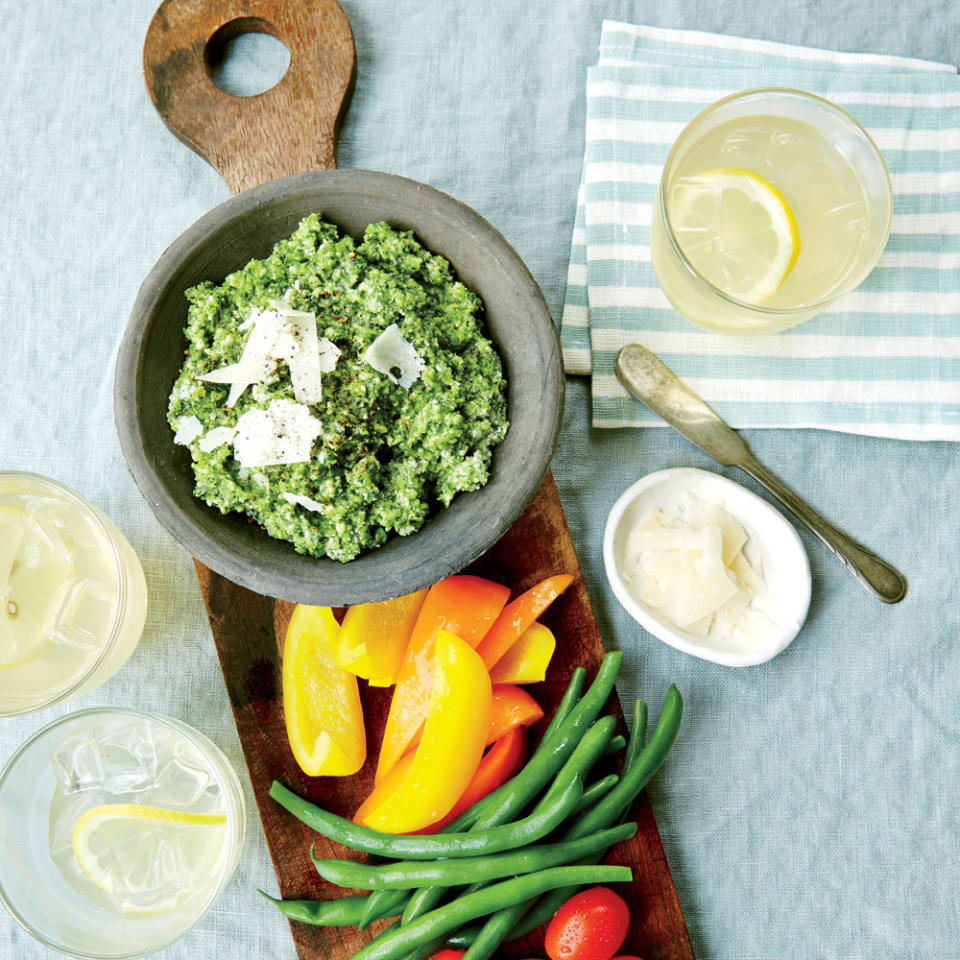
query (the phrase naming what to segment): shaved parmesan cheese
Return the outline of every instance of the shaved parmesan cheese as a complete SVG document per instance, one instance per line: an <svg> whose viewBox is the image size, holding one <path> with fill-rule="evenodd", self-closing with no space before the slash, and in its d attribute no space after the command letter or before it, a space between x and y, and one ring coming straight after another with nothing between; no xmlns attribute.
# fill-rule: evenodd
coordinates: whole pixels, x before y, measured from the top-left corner
<svg viewBox="0 0 960 960"><path fill-rule="evenodd" d="M689 523L696 528L715 526L721 529L723 541L723 563L729 567L740 552L747 540L747 534L741 525L728 513L715 503L708 503L689 492L685 497L683 508Z"/></svg>
<svg viewBox="0 0 960 960"><path fill-rule="evenodd" d="M271 352L275 358L287 360L295 398L299 403L319 403L321 399L321 368L315 314L286 309L280 314L284 319L284 325L277 337ZM281 306L274 301L275 308Z"/></svg>
<svg viewBox="0 0 960 960"><path fill-rule="evenodd" d="M261 382L276 371L277 359L270 353L283 325L283 319L275 312L254 310L241 329L247 324L251 324L251 331L244 348L239 362L210 372L198 379L220 383L230 383L231 387L226 403L227 408L233 407L249 385Z"/></svg>
<svg viewBox="0 0 960 960"><path fill-rule="evenodd" d="M204 452L210 452L220 446L232 443L237 429L233 427L218 427L210 430L201 438L198 444L199 449Z"/></svg>
<svg viewBox="0 0 960 960"><path fill-rule="evenodd" d="M288 365L295 398L300 403L319 403L322 396L321 373L333 371L341 351L327 338L318 341L316 317L312 312L294 310L284 301L270 301L271 310L254 310L238 329L251 330L239 361L203 375L198 379L216 383L229 383L231 387L226 403L227 407L233 407L249 386L263 382L276 373L279 361L285 361Z"/></svg>
<svg viewBox="0 0 960 960"><path fill-rule="evenodd" d="M289 503L300 506L308 510L316 512L322 512L323 506L321 503L306 496L288 492L282 492L281 496Z"/></svg>
<svg viewBox="0 0 960 960"><path fill-rule="evenodd" d="M246 381L250 383L256 382L256 378L261 375L261 366L256 363L245 361L241 361L212 371L197 378L207 382L232 384L237 382Z"/></svg>
<svg viewBox="0 0 960 960"><path fill-rule="evenodd" d="M328 373L333 371L342 352L333 342L324 337L319 339L318 343L320 366L321 373Z"/></svg>
<svg viewBox="0 0 960 960"><path fill-rule="evenodd" d="M624 577L635 598L653 610L670 625L701 640L720 640L736 646L761 642L781 629L771 611L761 570L750 563L743 551L748 541L746 530L718 504L706 502L688 493L682 502L680 515L670 516L659 509L648 510L633 527L627 541Z"/></svg>
<svg viewBox="0 0 960 960"><path fill-rule="evenodd" d="M234 444L234 456L243 467L259 467L304 462L310 460L313 442L322 430L320 421L313 417L305 405L284 399L273 399L266 410L258 409L249 410L240 417L237 423Z"/></svg>
<svg viewBox="0 0 960 960"><path fill-rule="evenodd" d="M386 376L393 382L407 390L417 380L425 368L425 363L413 347L402 335L397 324L391 324L376 338L361 358L376 371ZM399 376L394 374L394 370L399 370Z"/></svg>
<svg viewBox="0 0 960 960"><path fill-rule="evenodd" d="M194 415L190 415L180 419L178 423L174 438L174 443L181 445L188 445L199 436L203 433L203 426L200 420Z"/></svg>

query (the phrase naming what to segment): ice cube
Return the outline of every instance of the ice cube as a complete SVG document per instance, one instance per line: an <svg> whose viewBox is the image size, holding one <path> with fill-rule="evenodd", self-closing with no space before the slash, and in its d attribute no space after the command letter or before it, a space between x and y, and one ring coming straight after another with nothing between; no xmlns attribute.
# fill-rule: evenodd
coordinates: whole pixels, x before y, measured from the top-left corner
<svg viewBox="0 0 960 960"><path fill-rule="evenodd" d="M74 868L79 871L72 845L73 830L77 820L90 809L96 806L111 802L110 796L102 791L88 790L82 793L76 793L68 797L54 797L50 810L48 828L48 838L51 855L55 858L61 858L72 863Z"/></svg>
<svg viewBox="0 0 960 960"><path fill-rule="evenodd" d="M740 158L751 146L753 139L751 135L752 131L746 132L741 132L737 131L726 136L720 145L719 151L726 156L734 158Z"/></svg>
<svg viewBox="0 0 960 960"><path fill-rule="evenodd" d="M189 808L194 812L208 812L196 810L195 804L212 783L210 775L204 767L202 760L196 752L178 744L175 754L159 769L154 790L150 797L156 803L175 808Z"/></svg>
<svg viewBox="0 0 960 960"><path fill-rule="evenodd" d="M99 861L106 875L108 894L121 911L170 911L209 888L210 879L218 864L225 836L224 828L203 827L201 832L190 826L152 828L146 825L115 845Z"/></svg>
<svg viewBox="0 0 960 960"><path fill-rule="evenodd" d="M205 788L198 796L192 808L193 812L208 814L209 813L222 813L225 808L221 787L217 781L211 779Z"/></svg>
<svg viewBox="0 0 960 960"><path fill-rule="evenodd" d="M114 847L105 865L109 879L109 893L121 911L136 910L165 911L172 910L180 900L184 886L185 870L177 846L170 843L164 834L157 830L146 829Z"/></svg>
<svg viewBox="0 0 960 960"><path fill-rule="evenodd" d="M55 814L52 807L49 826L49 844L52 857L59 858L73 857L72 846L72 836L74 824L83 811L77 812L77 807L69 803Z"/></svg>
<svg viewBox="0 0 960 960"><path fill-rule="evenodd" d="M110 584L84 577L66 577L53 593L43 619L43 631L45 636L53 642L81 650L93 650L102 646L110 632L116 609L117 592Z"/></svg>
<svg viewBox="0 0 960 960"><path fill-rule="evenodd" d="M76 557L76 552L61 534L67 524L63 515L64 506L56 501L43 497L27 497L24 502L24 508L31 518L31 532L46 544L58 562L66 566L72 565Z"/></svg>
<svg viewBox="0 0 960 960"><path fill-rule="evenodd" d="M119 795L142 792L155 784L157 775L157 755L150 728L142 722L133 721L119 726L113 724L101 726L69 738L63 742L51 758L56 779L63 793L69 795L91 790L100 790Z"/></svg>

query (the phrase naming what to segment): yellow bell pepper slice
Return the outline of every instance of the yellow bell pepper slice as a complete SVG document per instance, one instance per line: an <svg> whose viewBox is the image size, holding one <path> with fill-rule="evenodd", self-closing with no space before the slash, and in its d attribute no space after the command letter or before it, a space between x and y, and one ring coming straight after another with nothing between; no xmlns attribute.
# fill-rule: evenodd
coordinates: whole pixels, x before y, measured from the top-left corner
<svg viewBox="0 0 960 960"><path fill-rule="evenodd" d="M540 622L534 622L494 665L490 672L492 683L497 684L531 684L543 681L556 646L556 640L551 630Z"/></svg>
<svg viewBox="0 0 960 960"><path fill-rule="evenodd" d="M342 669L334 657L340 627L329 607L298 605L294 610L286 635L282 661L282 682L283 708L288 739L295 759L303 771L310 776L348 776L359 771L366 759L366 736L356 677Z"/></svg>
<svg viewBox="0 0 960 960"><path fill-rule="evenodd" d="M381 602L354 605L347 610L341 625L336 653L337 660L344 669L369 681L373 686L389 686L395 682L404 658L413 628L429 588L425 588L419 591Z"/></svg>
<svg viewBox="0 0 960 960"><path fill-rule="evenodd" d="M380 781L393 765L418 742L429 707L433 673L433 640L438 631L444 630L456 636L474 648L489 631L503 609L510 592L508 587L472 575L453 575L431 587L417 618L393 694L383 734L375 779Z"/></svg>
<svg viewBox="0 0 960 960"><path fill-rule="evenodd" d="M439 631L434 644L434 669L429 708L420 742L402 779L396 774L391 779L390 790L374 788L383 802L362 806L363 823L382 832L407 833L427 827L447 814L468 786L480 762L487 736L492 699L492 689L488 673L479 655L465 642L445 631Z"/></svg>

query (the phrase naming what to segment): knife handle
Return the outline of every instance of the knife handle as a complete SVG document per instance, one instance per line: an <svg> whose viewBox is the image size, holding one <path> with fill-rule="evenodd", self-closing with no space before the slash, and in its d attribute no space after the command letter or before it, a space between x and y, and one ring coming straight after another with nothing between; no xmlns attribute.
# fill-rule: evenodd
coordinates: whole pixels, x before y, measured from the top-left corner
<svg viewBox="0 0 960 960"><path fill-rule="evenodd" d="M886 603L897 603L905 597L907 590L907 581L897 570L866 548L845 534L810 506L750 454L736 465L752 477L813 532L824 544L850 571L862 585Z"/></svg>

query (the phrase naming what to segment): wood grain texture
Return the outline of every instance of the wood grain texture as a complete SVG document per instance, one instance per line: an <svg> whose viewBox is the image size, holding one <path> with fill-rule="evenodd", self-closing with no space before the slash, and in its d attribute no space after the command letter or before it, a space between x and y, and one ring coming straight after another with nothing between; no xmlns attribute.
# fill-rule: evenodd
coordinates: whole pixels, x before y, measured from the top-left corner
<svg viewBox="0 0 960 960"><path fill-rule="evenodd" d="M308 830L266 795L273 778L339 815L350 816L372 788L377 755L392 691L361 685L367 736L371 747L365 766L355 778L310 778L301 772L290 751L285 734L281 697L280 656L292 605L246 591L197 564L200 583L281 892L285 898L328 899L345 893L317 877L307 854L312 843L320 856L357 856ZM603 647L552 476L548 474L533 501L506 535L468 571L510 585L515 595L550 575L565 571L576 576L572 585L541 618L555 633L558 643L547 682L529 688L551 717L575 667L583 664L592 678L603 656ZM633 924L624 950L650 960L692 960L692 952L682 914L648 800L643 793L632 812L639 829L634 838L617 846L608 860L633 867L634 883L617 887L630 905ZM301 959L347 960L370 936L351 928L316 928L292 922L291 929ZM542 930L504 949L507 956L542 956ZM610 704L625 732L619 701L614 695ZM654 718L660 704L650 703ZM372 933L382 928L382 923L371 926Z"/></svg>
<svg viewBox="0 0 960 960"><path fill-rule="evenodd" d="M171 132L215 167L235 194L281 175L335 166L335 137L353 78L354 44L347 18L335 0L163 0L149 27L143 57L145 79L152 101ZM349 852L311 832L269 799L267 790L274 779L340 815L350 816L370 790L391 691L361 685L370 756L358 775L350 778L311 778L300 772L287 743L282 710L280 656L292 605L243 589L196 562L197 574L281 894L286 898L330 898L343 893L318 877L308 857L311 843L320 856L346 856ZM542 618L559 640L547 681L531 689L550 717L575 667L583 664L592 678L604 652L554 481L548 473L534 499L511 529L469 571L512 586L515 595L549 575L567 571L575 581ZM632 929L622 951L651 960L693 960L689 938L648 800L643 794L632 812L639 825L636 837L613 850L609 860L634 867L634 882L618 888L631 905ZM250 30L273 34L290 49L290 67L278 85L255 97L235 98L219 90L211 80L208 63L227 39ZM347 960L385 921L362 933L352 928L315 928L291 922L293 938L301 960ZM542 930L503 950L509 956L542 956ZM616 695L610 705L625 729Z"/></svg>
<svg viewBox="0 0 960 960"><path fill-rule="evenodd" d="M143 72L153 104L171 132L210 163L224 179L234 194L279 176L335 166L335 138L354 75L355 55L350 24L336 0L164 0L150 22L143 50ZM217 88L208 67L231 38L252 31L276 36L290 51L290 64L283 78L272 88L253 97L235 97Z"/></svg>

